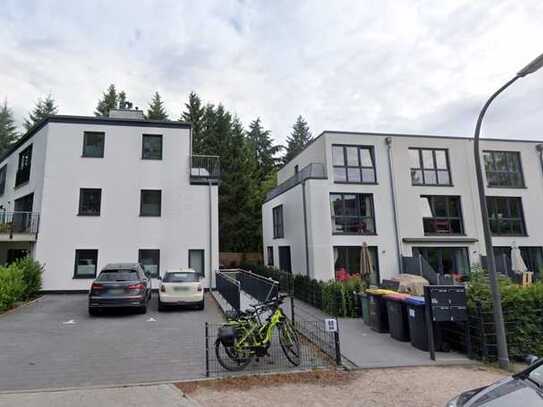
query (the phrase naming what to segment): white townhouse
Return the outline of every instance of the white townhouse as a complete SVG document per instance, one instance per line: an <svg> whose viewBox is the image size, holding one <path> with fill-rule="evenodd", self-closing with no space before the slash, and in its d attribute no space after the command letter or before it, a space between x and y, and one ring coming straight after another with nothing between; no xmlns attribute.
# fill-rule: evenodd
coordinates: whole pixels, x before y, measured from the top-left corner
<svg viewBox="0 0 543 407"><path fill-rule="evenodd" d="M278 172L278 186L269 193L262 208L264 257L266 264L321 280L331 280L339 270L354 274L360 272L360 252L364 242L368 245L373 267L372 282L377 283L414 267L428 269L440 275L466 274L473 265L485 263L485 249L476 181L472 139L434 136L325 131ZM518 246L529 270L539 273L543 265L543 158L543 143L536 141L485 139L480 141L485 171L486 192L498 268L505 272L510 265L511 246Z"/></svg>
<svg viewBox="0 0 543 407"><path fill-rule="evenodd" d="M113 110L109 117L51 116L40 122L18 141L0 160L0 263L8 263L27 254L45 264L43 287L44 291L85 291L102 267L111 262L139 262L156 278L169 268L192 267L203 274L208 287L212 269L218 268L218 191L219 157L193 156L191 146L191 125L182 122L145 120L141 111Z"/></svg>

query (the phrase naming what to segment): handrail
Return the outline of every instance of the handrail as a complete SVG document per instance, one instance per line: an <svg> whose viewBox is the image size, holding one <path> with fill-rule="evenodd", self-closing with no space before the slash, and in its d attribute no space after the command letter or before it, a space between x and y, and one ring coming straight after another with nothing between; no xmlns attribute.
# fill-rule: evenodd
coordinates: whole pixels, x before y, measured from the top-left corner
<svg viewBox="0 0 543 407"><path fill-rule="evenodd" d="M327 179L326 167L324 163L313 162L309 164L301 170L271 190L267 193L265 202L269 201L284 192L308 179Z"/></svg>

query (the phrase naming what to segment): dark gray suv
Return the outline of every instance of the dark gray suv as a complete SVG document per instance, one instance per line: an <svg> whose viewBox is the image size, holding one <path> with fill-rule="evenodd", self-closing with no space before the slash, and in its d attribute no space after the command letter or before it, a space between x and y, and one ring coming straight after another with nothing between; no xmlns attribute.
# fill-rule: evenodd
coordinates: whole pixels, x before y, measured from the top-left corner
<svg viewBox="0 0 543 407"><path fill-rule="evenodd" d="M96 315L99 310L113 308L134 308L142 313L146 313L147 309L147 305L151 298L151 281L145 273L140 264L136 263L114 263L106 265L91 286L89 294L89 315Z"/></svg>

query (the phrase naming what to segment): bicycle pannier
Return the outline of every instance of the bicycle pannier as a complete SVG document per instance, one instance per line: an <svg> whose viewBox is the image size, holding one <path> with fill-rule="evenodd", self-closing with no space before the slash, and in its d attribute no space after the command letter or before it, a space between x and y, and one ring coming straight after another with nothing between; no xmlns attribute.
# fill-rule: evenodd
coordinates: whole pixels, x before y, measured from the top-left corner
<svg viewBox="0 0 543 407"><path fill-rule="evenodd" d="M234 328L230 326L223 326L218 328L218 337L221 342L224 346L233 346L236 338L236 332Z"/></svg>

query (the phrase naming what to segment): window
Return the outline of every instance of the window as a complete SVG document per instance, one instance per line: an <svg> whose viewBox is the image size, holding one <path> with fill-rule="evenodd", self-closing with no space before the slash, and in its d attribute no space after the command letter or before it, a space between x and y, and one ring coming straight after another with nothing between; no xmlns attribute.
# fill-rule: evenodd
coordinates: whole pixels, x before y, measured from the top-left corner
<svg viewBox="0 0 543 407"><path fill-rule="evenodd" d="M205 253L204 250L198 249L190 249L189 252L189 267L197 272L201 277L205 276L205 265L204 261L205 257Z"/></svg>
<svg viewBox="0 0 543 407"><path fill-rule="evenodd" d="M356 146L332 145L332 153L334 173L334 181L341 183L367 183L369 184L376 183L376 177L374 153L373 147L365 146Z"/></svg>
<svg viewBox="0 0 543 407"><path fill-rule="evenodd" d="M161 216L161 190L141 190L140 207L140 216Z"/></svg>
<svg viewBox="0 0 543 407"><path fill-rule="evenodd" d="M177 283L191 283L200 281L200 277L197 273L189 272L167 272L162 281L164 282Z"/></svg>
<svg viewBox="0 0 543 407"><path fill-rule="evenodd" d="M79 210L78 215L81 216L99 216L101 207L101 189L94 189L80 188Z"/></svg>
<svg viewBox="0 0 543 407"><path fill-rule="evenodd" d="M375 224L373 202L373 195L367 194L330 193L330 200L333 234L339 234L343 233L350 234L375 234Z"/></svg>
<svg viewBox="0 0 543 407"><path fill-rule="evenodd" d="M274 253L273 246L268 246L267 249L267 265L269 266L273 266L274 264Z"/></svg>
<svg viewBox="0 0 543 407"><path fill-rule="evenodd" d="M162 135L143 134L142 139L142 159L157 160L162 160Z"/></svg>
<svg viewBox="0 0 543 407"><path fill-rule="evenodd" d="M283 216L283 207L284 206L280 205L278 206L273 208L272 212L273 216L273 238L275 239L284 237Z"/></svg>
<svg viewBox="0 0 543 407"><path fill-rule="evenodd" d="M491 151L484 151L483 155L488 186L491 187L524 187L524 180L522 172L519 152Z"/></svg>
<svg viewBox="0 0 543 407"><path fill-rule="evenodd" d="M7 164L0 168L0 196L4 194L5 190L6 177L7 171Z"/></svg>
<svg viewBox="0 0 543 407"><path fill-rule="evenodd" d="M487 197L487 202L490 224L491 232L495 235L521 235L519 236L526 235L526 230L524 220L522 204L520 197Z"/></svg>
<svg viewBox="0 0 543 407"><path fill-rule="evenodd" d="M448 155L448 151L444 149L409 148L409 155L411 170L412 185L452 185L451 179Z"/></svg>
<svg viewBox="0 0 543 407"><path fill-rule="evenodd" d="M425 261L429 264L436 273L453 275L466 276L469 272L469 266L468 249L465 247L413 247L413 256L417 258L420 254Z"/></svg>
<svg viewBox="0 0 543 407"><path fill-rule="evenodd" d="M92 249L77 249L75 252L75 256L74 279L88 279L95 278L97 269L98 250Z"/></svg>
<svg viewBox="0 0 543 407"><path fill-rule="evenodd" d="M279 266L280 270L290 273L292 273L292 268L291 255L290 246L279 246Z"/></svg>
<svg viewBox="0 0 543 407"><path fill-rule="evenodd" d="M361 256L362 246L333 246L334 256L334 265L336 278L340 275L346 272L350 275L360 275ZM377 246L369 246L368 249L371 267L371 272L369 278L370 285L379 285L380 281L379 273L378 254Z"/></svg>
<svg viewBox="0 0 543 407"><path fill-rule="evenodd" d="M151 277L156 278L160 275L160 250L156 249L140 249L138 253L138 261L141 265L146 274L147 274Z"/></svg>
<svg viewBox="0 0 543 407"><path fill-rule="evenodd" d="M105 133L101 132L84 132L83 149L82 157L97 158L103 158L104 156Z"/></svg>
<svg viewBox="0 0 543 407"><path fill-rule="evenodd" d="M28 181L30 177L31 164L32 154L32 144L27 147L19 153L19 157L18 168L16 174L15 185L16 187Z"/></svg>
<svg viewBox="0 0 543 407"><path fill-rule="evenodd" d="M456 196L421 196L421 200L424 234L463 234L463 226L461 206L460 201L460 197Z"/></svg>

